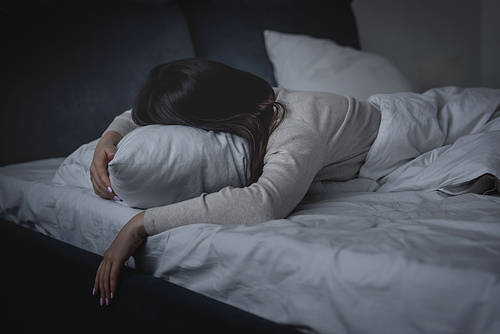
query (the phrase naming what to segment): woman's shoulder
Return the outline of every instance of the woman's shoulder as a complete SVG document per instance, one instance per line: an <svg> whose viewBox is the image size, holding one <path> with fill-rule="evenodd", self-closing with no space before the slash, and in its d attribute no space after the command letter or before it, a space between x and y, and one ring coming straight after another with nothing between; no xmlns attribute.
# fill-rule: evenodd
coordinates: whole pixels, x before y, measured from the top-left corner
<svg viewBox="0 0 500 334"><path fill-rule="evenodd" d="M303 91L287 89L287 88L279 87L275 88L276 96L276 101L284 105L287 110L289 117L303 119L307 121L312 118L312 122L319 114L323 114L328 111L342 111L347 108L353 98L329 92L313 91Z"/></svg>
<svg viewBox="0 0 500 334"><path fill-rule="evenodd" d="M344 95L338 94L331 92L322 91L304 90L296 90L278 86L276 87L272 87L274 91L277 100L282 99L286 99L292 97L305 97L321 99L336 99L340 100L350 98Z"/></svg>
<svg viewBox="0 0 500 334"><path fill-rule="evenodd" d="M286 110L285 119L294 120L298 125L302 124L310 128L322 137L328 137L330 128L335 128L334 123L343 121L348 110L349 106L353 104L353 98L329 92L307 91L303 91L293 90L281 87L276 87L276 100L285 106Z"/></svg>

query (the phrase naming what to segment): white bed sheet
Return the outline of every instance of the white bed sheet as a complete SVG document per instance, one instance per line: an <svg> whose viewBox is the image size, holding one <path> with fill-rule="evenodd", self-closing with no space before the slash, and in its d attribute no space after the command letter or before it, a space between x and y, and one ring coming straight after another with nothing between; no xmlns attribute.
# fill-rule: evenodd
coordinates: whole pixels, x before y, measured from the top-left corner
<svg viewBox="0 0 500 334"><path fill-rule="evenodd" d="M309 326L312 330L324 333L500 333L500 197L469 194L451 196L435 191L373 192L373 182L358 179L345 183L316 183L295 212L287 219L271 221L257 226L223 226L202 224L180 227L149 238L130 266L274 321ZM102 255L122 226L139 211L114 202L101 199L87 189L52 185L51 180L62 159L49 159L0 168L0 211L2 217L89 251Z"/></svg>

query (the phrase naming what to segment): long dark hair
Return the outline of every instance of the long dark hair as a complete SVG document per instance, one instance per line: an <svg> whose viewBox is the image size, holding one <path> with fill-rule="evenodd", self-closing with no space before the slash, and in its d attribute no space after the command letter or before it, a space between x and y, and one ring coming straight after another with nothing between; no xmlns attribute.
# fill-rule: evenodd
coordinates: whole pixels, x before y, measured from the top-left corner
<svg viewBox="0 0 500 334"><path fill-rule="evenodd" d="M284 106L275 100L275 94L270 84L263 79L248 72L236 69L218 62L195 58L174 61L159 65L152 69L146 82L136 97L132 110L133 121L139 125L159 124L170 125L185 125L208 130L232 133L246 139L248 143L250 163L250 175L249 184L256 182L262 173L263 159L265 154L269 136L279 124L283 118L286 111Z"/></svg>

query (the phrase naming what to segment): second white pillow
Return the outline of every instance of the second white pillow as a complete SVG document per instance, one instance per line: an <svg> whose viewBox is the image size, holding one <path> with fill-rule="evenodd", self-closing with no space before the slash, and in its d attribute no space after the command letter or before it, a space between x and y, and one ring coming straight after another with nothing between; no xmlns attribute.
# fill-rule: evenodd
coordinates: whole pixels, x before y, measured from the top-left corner
<svg viewBox="0 0 500 334"><path fill-rule="evenodd" d="M357 50L349 47L343 47L328 39L315 38L305 35L288 34L269 30L264 30L264 36L266 49L271 62L274 68L274 72L278 85L293 90L316 91L329 92L353 97L363 100L374 94L413 91L410 83L395 66L382 56Z"/></svg>

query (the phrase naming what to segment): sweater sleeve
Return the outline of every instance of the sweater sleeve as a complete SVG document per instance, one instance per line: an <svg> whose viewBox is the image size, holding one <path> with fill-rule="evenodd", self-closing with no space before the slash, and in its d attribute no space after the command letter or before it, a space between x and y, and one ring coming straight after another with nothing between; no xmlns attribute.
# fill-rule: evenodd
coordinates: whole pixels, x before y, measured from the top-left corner
<svg viewBox="0 0 500 334"><path fill-rule="evenodd" d="M136 128L139 127L132 119L131 110L128 110L115 117L114 119L106 129L103 133L103 134L109 131L114 131L119 133L122 137L124 136Z"/></svg>
<svg viewBox="0 0 500 334"><path fill-rule="evenodd" d="M209 194L205 193L198 197L169 205L147 209L145 213L144 224L147 234L152 235L183 225L201 223L224 224L256 224L275 219L284 218L291 213L307 192L315 176L322 166L326 149L325 145L314 131L303 125L292 129L285 129L271 143L272 135L268 146L268 150L264 159L263 173L256 182L247 187L240 188L226 187L219 191ZM269 149L271 145L275 149Z"/></svg>

